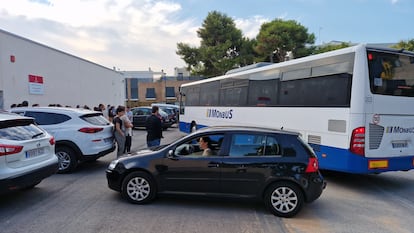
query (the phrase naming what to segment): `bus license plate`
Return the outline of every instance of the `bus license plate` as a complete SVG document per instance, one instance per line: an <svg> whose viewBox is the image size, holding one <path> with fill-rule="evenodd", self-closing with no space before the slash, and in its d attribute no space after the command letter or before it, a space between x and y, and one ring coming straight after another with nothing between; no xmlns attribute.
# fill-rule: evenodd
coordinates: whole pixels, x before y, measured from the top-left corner
<svg viewBox="0 0 414 233"><path fill-rule="evenodd" d="M43 147L42 148L38 148L26 151L26 158L31 158L39 156L43 154L44 154L45 151Z"/></svg>
<svg viewBox="0 0 414 233"><path fill-rule="evenodd" d="M408 142L406 141L399 141L395 142L392 142L392 147L395 148L404 148L408 147Z"/></svg>

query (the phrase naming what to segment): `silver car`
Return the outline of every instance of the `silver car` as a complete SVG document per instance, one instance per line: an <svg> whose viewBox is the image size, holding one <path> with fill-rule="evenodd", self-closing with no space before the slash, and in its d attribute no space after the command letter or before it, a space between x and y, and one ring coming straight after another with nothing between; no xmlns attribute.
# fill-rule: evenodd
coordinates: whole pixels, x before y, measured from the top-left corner
<svg viewBox="0 0 414 233"><path fill-rule="evenodd" d="M38 184L45 178L50 176L58 171L58 159L55 153L55 142L54 137L49 134L44 130L35 125L33 118L24 117L19 115L5 112L0 112L0 194L16 190L32 188Z"/></svg>
<svg viewBox="0 0 414 233"><path fill-rule="evenodd" d="M73 171L81 161L93 161L110 153L115 150L115 145L113 135L113 125L104 117L102 113L85 109L70 108L64 107L18 107L10 109L11 112L17 113L26 116L33 117L38 125L55 137L56 143L56 154L59 159L59 173L65 173Z"/></svg>

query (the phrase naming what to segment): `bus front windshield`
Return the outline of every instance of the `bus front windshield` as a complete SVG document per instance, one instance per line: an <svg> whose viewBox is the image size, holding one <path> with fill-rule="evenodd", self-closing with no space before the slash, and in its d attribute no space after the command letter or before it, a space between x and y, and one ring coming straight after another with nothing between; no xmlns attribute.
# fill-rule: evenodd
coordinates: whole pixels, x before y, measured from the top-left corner
<svg viewBox="0 0 414 233"><path fill-rule="evenodd" d="M399 96L414 97L414 56L410 56L405 54L374 51L367 51L368 58L369 72L370 84L372 93L384 95Z"/></svg>

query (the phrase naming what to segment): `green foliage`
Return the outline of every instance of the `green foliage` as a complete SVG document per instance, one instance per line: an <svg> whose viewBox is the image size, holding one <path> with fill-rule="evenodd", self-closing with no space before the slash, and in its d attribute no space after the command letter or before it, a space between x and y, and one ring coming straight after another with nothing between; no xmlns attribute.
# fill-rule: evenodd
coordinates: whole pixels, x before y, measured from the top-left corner
<svg viewBox="0 0 414 233"><path fill-rule="evenodd" d="M197 32L198 36L201 40L200 47L196 48L184 43L177 43L177 53L187 64L192 74L203 75L209 77L223 74L228 70L240 65L240 61L244 61L244 62L252 60L248 57L244 58L240 57L240 52L245 53L250 52L243 43L249 43L251 42L243 38L241 30L237 29L233 20L229 17L216 11L214 11L209 13L207 17L204 21L201 28ZM250 53L247 55L251 56Z"/></svg>
<svg viewBox="0 0 414 233"><path fill-rule="evenodd" d="M313 44L315 40L315 36L313 33L308 35L307 28L293 20L283 21L285 20L277 19L270 22L262 24L260 31L257 37L257 44L255 48L256 52L261 56L263 61L278 62L284 61L287 54L287 52L292 52L295 58L309 55L310 51L306 48L306 44Z"/></svg>
<svg viewBox="0 0 414 233"><path fill-rule="evenodd" d="M406 41L402 40L397 44L394 46L391 47L398 49L403 49L407 50L412 51L414 52L414 39L410 39L412 40L408 40Z"/></svg>
<svg viewBox="0 0 414 233"><path fill-rule="evenodd" d="M314 48L313 54L317 54L322 53L339 49L349 47L352 45L349 43L343 42L339 44L328 44L319 46Z"/></svg>

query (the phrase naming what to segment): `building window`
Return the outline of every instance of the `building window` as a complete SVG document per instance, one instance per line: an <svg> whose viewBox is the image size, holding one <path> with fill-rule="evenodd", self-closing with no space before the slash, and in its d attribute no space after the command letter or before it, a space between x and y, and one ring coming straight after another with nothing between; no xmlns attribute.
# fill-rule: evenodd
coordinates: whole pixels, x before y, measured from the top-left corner
<svg viewBox="0 0 414 233"><path fill-rule="evenodd" d="M169 100L174 99L174 100L176 99L175 92L175 88L173 87L166 87L166 99L171 99Z"/></svg>
<svg viewBox="0 0 414 233"><path fill-rule="evenodd" d="M155 88L147 88L146 91L146 100L155 100L156 98Z"/></svg>
<svg viewBox="0 0 414 233"><path fill-rule="evenodd" d="M138 79L134 78L132 79L131 79L130 83L131 87L130 85L131 95L131 99L137 100L139 99L138 95L139 97L138 86Z"/></svg>

